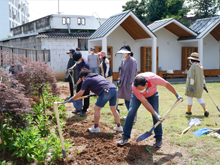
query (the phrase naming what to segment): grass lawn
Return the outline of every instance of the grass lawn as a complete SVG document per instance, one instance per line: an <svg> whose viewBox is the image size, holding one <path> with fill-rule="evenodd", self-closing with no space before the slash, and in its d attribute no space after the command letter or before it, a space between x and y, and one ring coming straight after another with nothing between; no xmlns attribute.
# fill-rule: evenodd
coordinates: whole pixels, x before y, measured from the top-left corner
<svg viewBox="0 0 220 165"><path fill-rule="evenodd" d="M183 114L187 111L187 99L185 95L185 84L173 84L179 95L183 96L184 101L177 106L167 117L163 124L163 132L164 136L168 141L169 145L181 147L181 149L186 151L190 153L191 155L192 164L220 164L220 139L204 135L200 137L193 135L193 132L199 129L204 127L209 128L220 128L220 114L209 96L204 90L203 95L202 97L206 104L208 110L210 114L208 118L204 116L204 112L202 108L195 98L193 99L192 116L197 118L201 118L203 120L199 126L194 126L185 134L180 137L177 133L182 131L188 127L188 123L191 116ZM164 87L158 86L159 94L160 106L159 110L161 115L165 114L166 111L173 105L176 100L176 97ZM152 127L152 118L149 112L141 105L138 111L138 121L133 128L137 129L143 132L149 131ZM220 106L220 82L216 83L208 83L206 84L210 94L213 98L218 106ZM115 125L114 119L112 115L101 115L100 121L109 125L110 127ZM127 111L125 106L119 106L121 113L121 118L127 115ZM101 111L102 114L106 114L110 112L109 106L107 104ZM92 97L91 100L91 104L95 105L96 98ZM180 159L189 159L184 157L180 157ZM120 102L124 102L121 99ZM122 121L122 125L124 124Z"/></svg>

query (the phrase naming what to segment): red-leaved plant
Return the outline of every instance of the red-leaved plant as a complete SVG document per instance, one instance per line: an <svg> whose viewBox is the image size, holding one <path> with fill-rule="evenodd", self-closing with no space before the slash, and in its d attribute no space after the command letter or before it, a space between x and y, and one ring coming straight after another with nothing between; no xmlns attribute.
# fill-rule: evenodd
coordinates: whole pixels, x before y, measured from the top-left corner
<svg viewBox="0 0 220 165"><path fill-rule="evenodd" d="M45 105L44 100L43 93L47 86L47 84L49 84L51 93L54 95L58 95L59 94L59 90L57 86L57 81L55 77L55 75L52 70L46 63L42 62L38 62L34 61L28 63L25 65L23 71L18 73L17 78L24 86L25 90L26 90L26 94L31 95L36 94L37 92L39 99L41 96L44 105ZM44 113L45 111L45 106L44 107Z"/></svg>
<svg viewBox="0 0 220 165"><path fill-rule="evenodd" d="M26 97L24 93L24 85L22 85L19 81L14 78L14 76L7 73L6 70L0 69L0 106L1 110L4 110L8 112L16 112L17 115L19 113L30 112L31 108L30 104L32 101L32 99Z"/></svg>

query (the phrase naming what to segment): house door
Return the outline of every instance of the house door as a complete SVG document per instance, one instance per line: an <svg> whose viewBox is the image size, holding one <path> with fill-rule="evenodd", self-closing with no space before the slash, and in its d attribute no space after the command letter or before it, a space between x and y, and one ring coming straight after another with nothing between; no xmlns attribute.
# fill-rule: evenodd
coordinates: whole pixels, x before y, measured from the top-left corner
<svg viewBox="0 0 220 165"><path fill-rule="evenodd" d="M190 53L197 52L198 52L198 47L182 47L182 57L181 66L181 70L183 70L183 71L187 69L188 71L190 67L190 63L188 59L187 58L192 54Z"/></svg>
<svg viewBox="0 0 220 165"><path fill-rule="evenodd" d="M152 47L141 47L141 59L140 57L141 63L141 72L151 72L152 70ZM157 59L156 57L157 61L156 65L157 69L157 74L158 72L158 46L157 49Z"/></svg>

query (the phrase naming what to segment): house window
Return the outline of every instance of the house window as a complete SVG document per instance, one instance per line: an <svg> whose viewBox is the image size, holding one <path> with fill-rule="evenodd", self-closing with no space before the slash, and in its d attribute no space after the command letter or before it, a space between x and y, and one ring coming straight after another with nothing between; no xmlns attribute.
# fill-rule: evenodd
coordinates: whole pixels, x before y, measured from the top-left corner
<svg viewBox="0 0 220 165"><path fill-rule="evenodd" d="M62 19L62 24L65 25L66 23L66 18L64 16Z"/></svg>
<svg viewBox="0 0 220 165"><path fill-rule="evenodd" d="M79 49L83 51L88 50L88 39L78 39L78 47L81 48Z"/></svg>
<svg viewBox="0 0 220 165"><path fill-rule="evenodd" d="M69 24L69 26L71 22L69 17L67 17L66 20L67 24Z"/></svg>
<svg viewBox="0 0 220 165"><path fill-rule="evenodd" d="M77 24L80 25L81 25L81 18L78 18L77 20Z"/></svg>
<svg viewBox="0 0 220 165"><path fill-rule="evenodd" d="M82 25L85 25L85 18L82 18Z"/></svg>

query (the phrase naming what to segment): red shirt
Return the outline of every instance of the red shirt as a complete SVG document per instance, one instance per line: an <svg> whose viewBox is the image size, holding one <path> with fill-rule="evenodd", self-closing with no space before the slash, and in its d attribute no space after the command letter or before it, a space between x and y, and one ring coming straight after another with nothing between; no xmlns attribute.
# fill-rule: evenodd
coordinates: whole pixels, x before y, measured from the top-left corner
<svg viewBox="0 0 220 165"><path fill-rule="evenodd" d="M145 77L148 82L148 86L147 90L142 93L138 91L136 87L133 84L132 88L132 91L137 98L140 99L143 97L146 98L150 97L156 93L157 91L158 93L157 85L165 86L166 82L164 79L157 75L151 72L147 72L143 73L137 75L141 75Z"/></svg>

